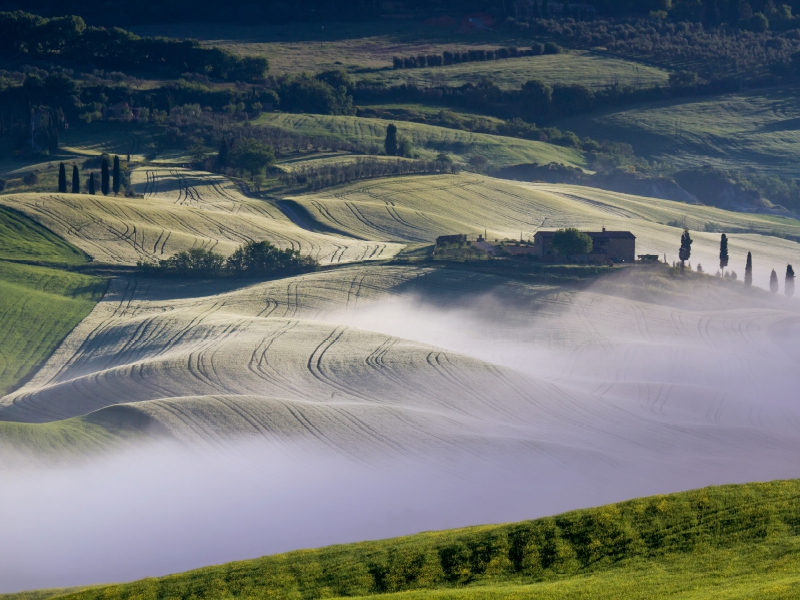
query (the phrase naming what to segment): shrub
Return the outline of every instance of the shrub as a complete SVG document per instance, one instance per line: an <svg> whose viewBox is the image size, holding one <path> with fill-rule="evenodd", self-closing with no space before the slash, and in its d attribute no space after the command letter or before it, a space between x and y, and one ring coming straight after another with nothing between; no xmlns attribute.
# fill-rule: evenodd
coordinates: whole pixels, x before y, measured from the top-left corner
<svg viewBox="0 0 800 600"><path fill-rule="evenodd" d="M279 275L314 270L318 265L317 261L310 256L302 257L298 251L289 249L281 250L266 241L260 242L251 242L237 249L227 261L226 268L235 274L248 275Z"/></svg>
<svg viewBox="0 0 800 600"><path fill-rule="evenodd" d="M559 54L561 51L561 47L554 42L550 41L544 44L543 50L543 54Z"/></svg>

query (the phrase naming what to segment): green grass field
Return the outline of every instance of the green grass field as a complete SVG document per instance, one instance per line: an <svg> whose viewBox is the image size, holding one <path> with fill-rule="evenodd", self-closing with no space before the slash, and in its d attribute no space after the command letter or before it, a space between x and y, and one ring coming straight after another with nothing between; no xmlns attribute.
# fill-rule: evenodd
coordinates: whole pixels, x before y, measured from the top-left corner
<svg viewBox="0 0 800 600"><path fill-rule="evenodd" d="M12 261L38 262L50 265L76 266L88 262L86 255L48 230L13 211L2 208L0 212L0 395L6 392L51 354L55 347L91 310L105 289L105 281L100 278Z"/></svg>
<svg viewBox="0 0 800 600"><path fill-rule="evenodd" d="M196 598L261 598L290 599L355 597L360 598L473 600L539 598L605 598L795 598L800 596L800 480L716 487L634 500L521 523L422 533L407 537L308 550L209 567L182 574L119 585L102 585L79 591L52 592L52 597L73 600L106 600ZM6 595L4 600L23 600L23 595Z"/></svg>
<svg viewBox="0 0 800 600"><path fill-rule="evenodd" d="M794 178L800 177L800 168L796 159L800 144L800 102L795 90L782 88L698 99L685 99L655 103L577 117L559 122L560 127L574 131L581 136L627 142L633 145L636 152L648 158L671 162L683 167L693 167L708 164L722 168L751 169Z"/></svg>
<svg viewBox="0 0 800 600"><path fill-rule="evenodd" d="M480 155L484 156L494 165L498 167L534 162L544 164L555 162L581 167L586 163L581 151L536 141L474 133L415 123L397 122L398 131L410 139L414 145L414 151L424 158L435 158L437 154L444 152L462 160L468 160L470 156ZM286 114L265 114L254 122L308 135L337 139L382 148L385 137L387 122L383 120L357 117Z"/></svg>
<svg viewBox="0 0 800 600"><path fill-rule="evenodd" d="M405 83L414 83L423 87L435 82L443 82L452 86L460 86L469 83L476 83L486 77L503 89L516 89L529 80L537 79L550 84L569 84L578 82L592 88L603 88L617 83L637 87L648 87L667 84L668 73L664 70L595 52L581 51L570 51L559 54L467 63L441 67L394 70L388 70L356 76L361 78L384 82L388 85L397 85Z"/></svg>
<svg viewBox="0 0 800 600"><path fill-rule="evenodd" d="M0 261L0 395L5 393L45 360L66 335L90 312L103 293L106 283L100 278L48 268Z"/></svg>

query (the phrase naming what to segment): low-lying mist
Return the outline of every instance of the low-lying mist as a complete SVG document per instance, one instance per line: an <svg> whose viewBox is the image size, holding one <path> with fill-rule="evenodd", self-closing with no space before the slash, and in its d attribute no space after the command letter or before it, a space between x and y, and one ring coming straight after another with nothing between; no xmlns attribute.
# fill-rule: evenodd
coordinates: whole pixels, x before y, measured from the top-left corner
<svg viewBox="0 0 800 600"><path fill-rule="evenodd" d="M700 289L687 307L636 301L590 289L522 294L510 287L470 296L409 295L326 314L318 319L413 340L521 372L548 392L535 397L536 422L520 423L514 434L487 421L485 432L464 431L461 450L426 448L424 455L378 454L367 448L348 457L297 440L249 439L189 446L163 441L71 466L27 467L0 472L0 591L126 580L295 549L475 524L519 520L641 496L716 484L800 477L800 368L800 317L784 307L733 301L723 307L711 297L705 307Z"/></svg>

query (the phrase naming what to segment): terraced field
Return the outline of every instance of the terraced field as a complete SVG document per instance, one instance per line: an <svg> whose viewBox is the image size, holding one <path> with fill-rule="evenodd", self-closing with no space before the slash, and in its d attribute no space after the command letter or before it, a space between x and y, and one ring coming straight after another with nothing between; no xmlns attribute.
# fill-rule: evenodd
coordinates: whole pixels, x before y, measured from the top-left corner
<svg viewBox="0 0 800 600"><path fill-rule="evenodd" d="M444 152L464 161L475 155L487 157L493 165L500 167L533 162L544 164L554 162L581 167L585 165L585 160L581 152L552 144L515 138L475 133L416 123L405 122L397 124L399 132L411 140L417 153L423 158L434 158L440 153ZM387 122L383 120L357 117L289 114L272 114L263 114L256 122L314 137L326 137L377 148L382 148L385 139Z"/></svg>
<svg viewBox="0 0 800 600"><path fill-rule="evenodd" d="M323 264L388 258L402 248L401 244L370 242L306 231L295 225L275 205L248 198L240 193L233 183L223 177L177 169L154 169L133 171L133 184L146 198L105 197L100 195L16 194L0 196L0 204L18 210L80 248L98 262L129 265L141 260L165 258L179 251L195 247L207 248L226 255L250 240L267 240L283 248L292 248L313 256Z"/></svg>
<svg viewBox="0 0 800 600"><path fill-rule="evenodd" d="M694 167L705 163L725 169L753 169L792 178L800 177L800 170L795 159L800 142L800 104L795 90L784 89L761 90L704 99L671 101L577 117L560 122L559 126L596 139L609 139L631 143L637 153L652 159L668 161L686 167Z"/></svg>
<svg viewBox="0 0 800 600"><path fill-rule="evenodd" d="M292 198L320 222L364 238L398 241L431 242L439 235L455 233L487 234L489 239L531 237L540 228L576 227L586 229L631 230L637 237L637 253L651 253L676 261L681 229L674 224L684 222L693 231L692 264L702 263L707 271L717 271L720 234L702 232L710 227L730 233L731 267L742 276L747 251L754 253L755 284L766 288L771 269L782 270L787 263L800 263L800 245L773 235L800 237L800 222L793 219L725 211L716 208L634 196L578 186L520 183L467 174L361 182L340 188Z"/></svg>

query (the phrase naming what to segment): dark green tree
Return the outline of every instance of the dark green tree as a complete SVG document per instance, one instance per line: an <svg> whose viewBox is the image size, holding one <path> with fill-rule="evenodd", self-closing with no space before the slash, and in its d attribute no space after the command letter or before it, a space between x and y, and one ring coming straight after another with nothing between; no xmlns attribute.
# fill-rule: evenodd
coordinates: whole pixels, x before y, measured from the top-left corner
<svg viewBox="0 0 800 600"><path fill-rule="evenodd" d="M229 166L230 154L230 146L228 141L224 137L220 143L218 152L217 161L217 166L220 168L225 168Z"/></svg>
<svg viewBox="0 0 800 600"><path fill-rule="evenodd" d="M387 155L392 156L396 156L398 152L397 129L394 124L390 123L387 127L386 131L386 135L384 144L385 150Z"/></svg>
<svg viewBox="0 0 800 600"><path fill-rule="evenodd" d="M234 167L249 172L252 178L264 173L264 170L275 163L275 158L274 149L267 144L252 138L245 138L238 141L230 153L230 164Z"/></svg>
<svg viewBox="0 0 800 600"><path fill-rule="evenodd" d="M593 248L593 242L591 237L585 233L573 228L567 228L556 231L553 236L552 247L558 254L570 258L580 254L587 254L591 252Z"/></svg>
<svg viewBox="0 0 800 600"><path fill-rule="evenodd" d="M564 0L562 11L562 17L567 18L571 16L571 11L569 3L569 0Z"/></svg>
<svg viewBox="0 0 800 600"><path fill-rule="evenodd" d="M119 193L121 181L120 166L119 156L115 155L113 161L112 184L112 188L115 195Z"/></svg>
<svg viewBox="0 0 800 600"><path fill-rule="evenodd" d="M96 191L95 186L95 175L92 171L89 178L87 183L88 193L91 195L95 195Z"/></svg>
<svg viewBox="0 0 800 600"><path fill-rule="evenodd" d="M108 159L103 158L101 168L101 192L107 196L110 192L109 169Z"/></svg>
<svg viewBox="0 0 800 600"><path fill-rule="evenodd" d="M728 245L728 240L726 234L723 233L721 236L720 247L720 252L719 256L720 260L720 269L724 272L725 267L727 267L729 262Z"/></svg>
<svg viewBox="0 0 800 600"><path fill-rule="evenodd" d="M285 273L312 270L317 267L317 262L310 256L302 257L297 250L288 249L282 250L264 240L263 242L251 242L237 249L227 261L227 268L236 273L244 275L275 275Z"/></svg>
<svg viewBox="0 0 800 600"><path fill-rule="evenodd" d="M685 268L685 261L689 261L691 254L691 246L693 242L690 236L688 228L685 228L683 233L681 237L681 245L679 251L679 258L681 262L681 269Z"/></svg>
<svg viewBox="0 0 800 600"><path fill-rule="evenodd" d="M61 193L67 193L67 183L65 165L61 162L59 166L58 185L58 191Z"/></svg>
<svg viewBox="0 0 800 600"><path fill-rule="evenodd" d="M791 264L787 265L785 280L785 286L784 290L787 297L791 297L794 295L795 287L795 274L793 268Z"/></svg>
<svg viewBox="0 0 800 600"><path fill-rule="evenodd" d="M750 287L752 284L752 257L751 252L748 252L747 257L745 272L744 279L744 283L746 287Z"/></svg>
<svg viewBox="0 0 800 600"><path fill-rule="evenodd" d="M779 290L779 284L777 274L775 270L773 269L770 276L770 290L772 294L777 294Z"/></svg>
<svg viewBox="0 0 800 600"><path fill-rule="evenodd" d="M73 194L80 194L80 177L79 170L77 165L73 165L72 174L72 188L71 190Z"/></svg>
<svg viewBox="0 0 800 600"><path fill-rule="evenodd" d="M542 17L546 19L550 19L550 13L549 9L548 0L543 0L542 5Z"/></svg>

